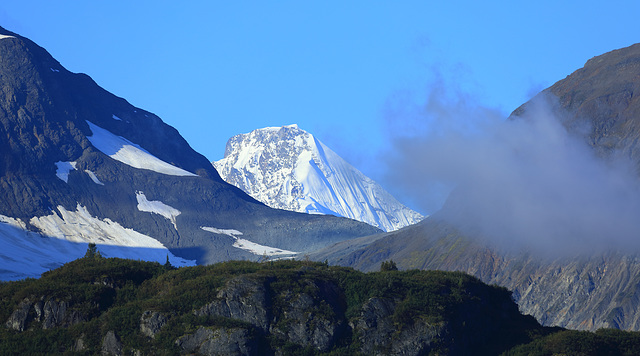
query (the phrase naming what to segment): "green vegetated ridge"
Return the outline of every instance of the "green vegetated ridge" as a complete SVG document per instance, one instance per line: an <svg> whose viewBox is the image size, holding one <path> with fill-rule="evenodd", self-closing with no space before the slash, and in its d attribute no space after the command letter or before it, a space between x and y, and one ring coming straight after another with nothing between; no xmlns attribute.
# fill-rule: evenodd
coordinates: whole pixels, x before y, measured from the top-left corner
<svg viewBox="0 0 640 356"><path fill-rule="evenodd" d="M424 271L396 271L394 263L385 263L384 271L365 273L348 268L307 261L273 261L260 263L244 261L225 262L212 265L175 269L169 265L120 259L105 259L98 255L83 258L46 273L41 278L0 283L0 354L98 354L160 354L315 355L402 354L406 355L529 354L549 355L558 351L578 350L584 354L624 354L628 351L640 349L639 333L604 331L596 333L564 331L558 328L543 328L531 317L520 314L507 289L486 285L476 278L460 272Z"/></svg>

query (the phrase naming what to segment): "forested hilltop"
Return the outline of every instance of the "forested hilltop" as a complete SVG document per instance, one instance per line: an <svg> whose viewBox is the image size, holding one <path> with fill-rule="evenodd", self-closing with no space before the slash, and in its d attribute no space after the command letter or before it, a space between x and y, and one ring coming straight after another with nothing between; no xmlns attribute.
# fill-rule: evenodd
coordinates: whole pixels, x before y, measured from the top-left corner
<svg viewBox="0 0 640 356"><path fill-rule="evenodd" d="M567 331L558 328L543 328L531 317L520 314L507 289L484 284L476 278L460 272L424 271L396 271L394 262L386 262L380 272L364 273L352 269L307 261L227 262L206 266L175 268L168 264L99 257L99 253L90 249L85 257L46 273L41 278L0 283L0 354L114 354L296 355L467 355L530 354L549 355L556 352L581 352L586 355L628 354L640 348L640 334L607 330L596 333Z"/></svg>

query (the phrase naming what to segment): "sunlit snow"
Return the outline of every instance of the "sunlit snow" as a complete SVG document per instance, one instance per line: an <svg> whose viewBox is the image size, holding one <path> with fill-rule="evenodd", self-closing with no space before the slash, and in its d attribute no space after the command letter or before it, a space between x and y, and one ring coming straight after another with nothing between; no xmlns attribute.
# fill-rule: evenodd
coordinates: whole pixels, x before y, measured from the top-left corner
<svg viewBox="0 0 640 356"><path fill-rule="evenodd" d="M244 234L238 230L230 229L220 229L212 227L206 227L202 226L201 229L212 233L226 235L234 239L233 247L235 247L249 252L259 256L267 255L267 256L290 255L294 255L298 253L296 252L290 251L267 246L262 245L243 239L236 237Z"/></svg>
<svg viewBox="0 0 640 356"><path fill-rule="evenodd" d="M103 257L115 257L159 262L164 263L168 255L171 264L175 266L194 266L196 261L182 259L175 256L159 241L130 229L125 228L107 218L102 220L91 216L85 208L79 205L76 211L68 211L61 206L57 208L58 214L52 212L52 215L32 218L29 223L41 230L41 233L27 231L25 223L20 220L0 215L0 240L2 244L0 251L0 280L15 280L29 277L38 278L42 273L60 266L65 263L84 256L88 243L95 243Z"/></svg>
<svg viewBox="0 0 640 356"><path fill-rule="evenodd" d="M197 175L172 165L159 159L148 152L138 145L120 136L115 135L108 131L88 121L87 121L93 134L92 136L86 138L99 150L112 158L135 168L151 170L163 174L178 176L197 176Z"/></svg>
<svg viewBox="0 0 640 356"><path fill-rule="evenodd" d="M6 35L4 35L0 34L0 41L1 39L10 38L15 38L14 36Z"/></svg>
<svg viewBox="0 0 640 356"><path fill-rule="evenodd" d="M271 127L255 130L248 134L236 135L228 141L225 158L213 163L223 179L241 189L258 200L274 208L317 214L329 214L347 217L365 222L387 231L392 231L416 223L422 219L421 215L403 205L376 183L348 163L310 134L300 129L295 124L282 127Z"/></svg>
<svg viewBox="0 0 640 356"><path fill-rule="evenodd" d="M137 207L139 211L153 213L158 214L162 216L171 221L177 231L176 218L182 212L160 201L148 201L145 195L142 191L136 191L136 198L138 203Z"/></svg>
<svg viewBox="0 0 640 356"><path fill-rule="evenodd" d="M55 163L55 164L57 168L56 172L56 176L62 180L68 183L68 178L70 171L75 170L76 168L76 162L64 162L60 161Z"/></svg>

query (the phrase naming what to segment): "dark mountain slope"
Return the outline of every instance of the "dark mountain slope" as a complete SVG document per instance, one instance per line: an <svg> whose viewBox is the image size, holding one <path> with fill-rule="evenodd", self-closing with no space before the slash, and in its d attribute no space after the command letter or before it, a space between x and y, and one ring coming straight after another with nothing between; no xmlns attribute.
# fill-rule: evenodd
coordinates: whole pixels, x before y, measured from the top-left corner
<svg viewBox="0 0 640 356"><path fill-rule="evenodd" d="M487 283L495 283L514 291L514 297L523 313L534 315L543 325L557 325L570 328L594 330L603 327L612 327L631 330L640 330L640 255L633 248L617 249L614 243L616 236L601 236L604 245L611 240L611 251L595 254L563 254L553 250L546 254L518 249L499 249L479 236L468 232L465 226L452 224L450 218L455 215L458 223L464 221L465 201L464 190L460 189L450 197L442 210L420 223L395 232L342 242L311 256L315 259L366 270L375 270L381 261L392 259L402 268L454 270L464 271L480 278ZM640 135L640 103L638 97L640 82L640 44L592 58L582 68L543 92L535 100L546 97L556 114L571 133L584 137L600 157L608 159L622 155L630 158L640 168L638 139ZM518 120L534 105L532 100L512 113L511 119Z"/></svg>
<svg viewBox="0 0 640 356"><path fill-rule="evenodd" d="M42 48L25 38L0 28L0 181L0 214L4 220L17 219L31 231L56 236L43 241L35 235L25 235L24 251L29 251L30 244L45 245L50 241L71 254L60 260L60 253L45 263L56 265L78 257L75 246L61 247L59 241L78 243L94 242L111 246L121 243L123 236L113 236L114 228L128 236L129 244L147 246L136 233L141 233L164 244L176 256L208 263L230 259L260 259L264 248L281 249L302 253L345 239L376 233L379 229L347 219L300 214L271 209L223 181L207 159L193 150L176 130L151 113L135 107L101 88L89 76L68 72ZM0 272L12 271L19 277L21 272L15 267L11 250L0 256ZM101 230L106 236L95 238L95 229ZM11 233L15 249L20 250L15 235ZM204 231L202 227L212 227L213 231ZM146 166L136 166L141 160ZM137 258L148 258L144 253Z"/></svg>
<svg viewBox="0 0 640 356"><path fill-rule="evenodd" d="M640 147L638 141L640 133L640 44L616 50L593 58L586 62L585 66L540 93L538 97L550 95L558 99L559 106L565 111L564 123L571 131L585 132L589 142L600 155L623 154L630 157L640 166ZM511 117L524 116L535 99L514 110Z"/></svg>

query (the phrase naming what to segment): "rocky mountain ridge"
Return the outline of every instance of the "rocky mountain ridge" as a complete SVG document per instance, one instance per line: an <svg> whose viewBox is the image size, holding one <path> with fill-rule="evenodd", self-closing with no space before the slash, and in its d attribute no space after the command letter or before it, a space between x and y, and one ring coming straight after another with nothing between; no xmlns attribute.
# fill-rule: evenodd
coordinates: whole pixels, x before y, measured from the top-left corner
<svg viewBox="0 0 640 356"><path fill-rule="evenodd" d="M545 325L554 325L578 329L595 330L602 327L611 327L629 330L640 330L639 315L640 291L637 287L640 280L640 253L633 248L634 241L624 241L615 236L599 236L601 249L598 253L585 248L586 253L557 253L560 249L543 253L518 249L502 249L464 227L465 193L459 188L449 199L443 209L420 223L395 232L340 243L312 256L312 258L364 270L374 270L381 261L392 259L402 268L453 270L465 271L488 283L495 283L514 291L514 297L523 313L532 315ZM519 120L532 109L536 100L547 99L551 109L569 132L584 139L601 159L611 160L619 158L629 159L640 168L638 137L640 133L640 102L637 94L640 88L640 45L634 45L590 59L585 66L541 93L538 97L514 111L509 120ZM580 236L565 236L573 241L580 241ZM626 210L626 214L633 214L635 210Z"/></svg>
<svg viewBox="0 0 640 356"><path fill-rule="evenodd" d="M225 181L238 187L254 198L274 208L314 214L329 214L346 217L365 222L386 231L392 231L416 223L423 218L420 214L404 206L379 185L352 166L312 135L294 125L290 125L278 128L274 127L254 130L250 133L237 135L229 139L226 148L224 158L213 163Z"/></svg>

